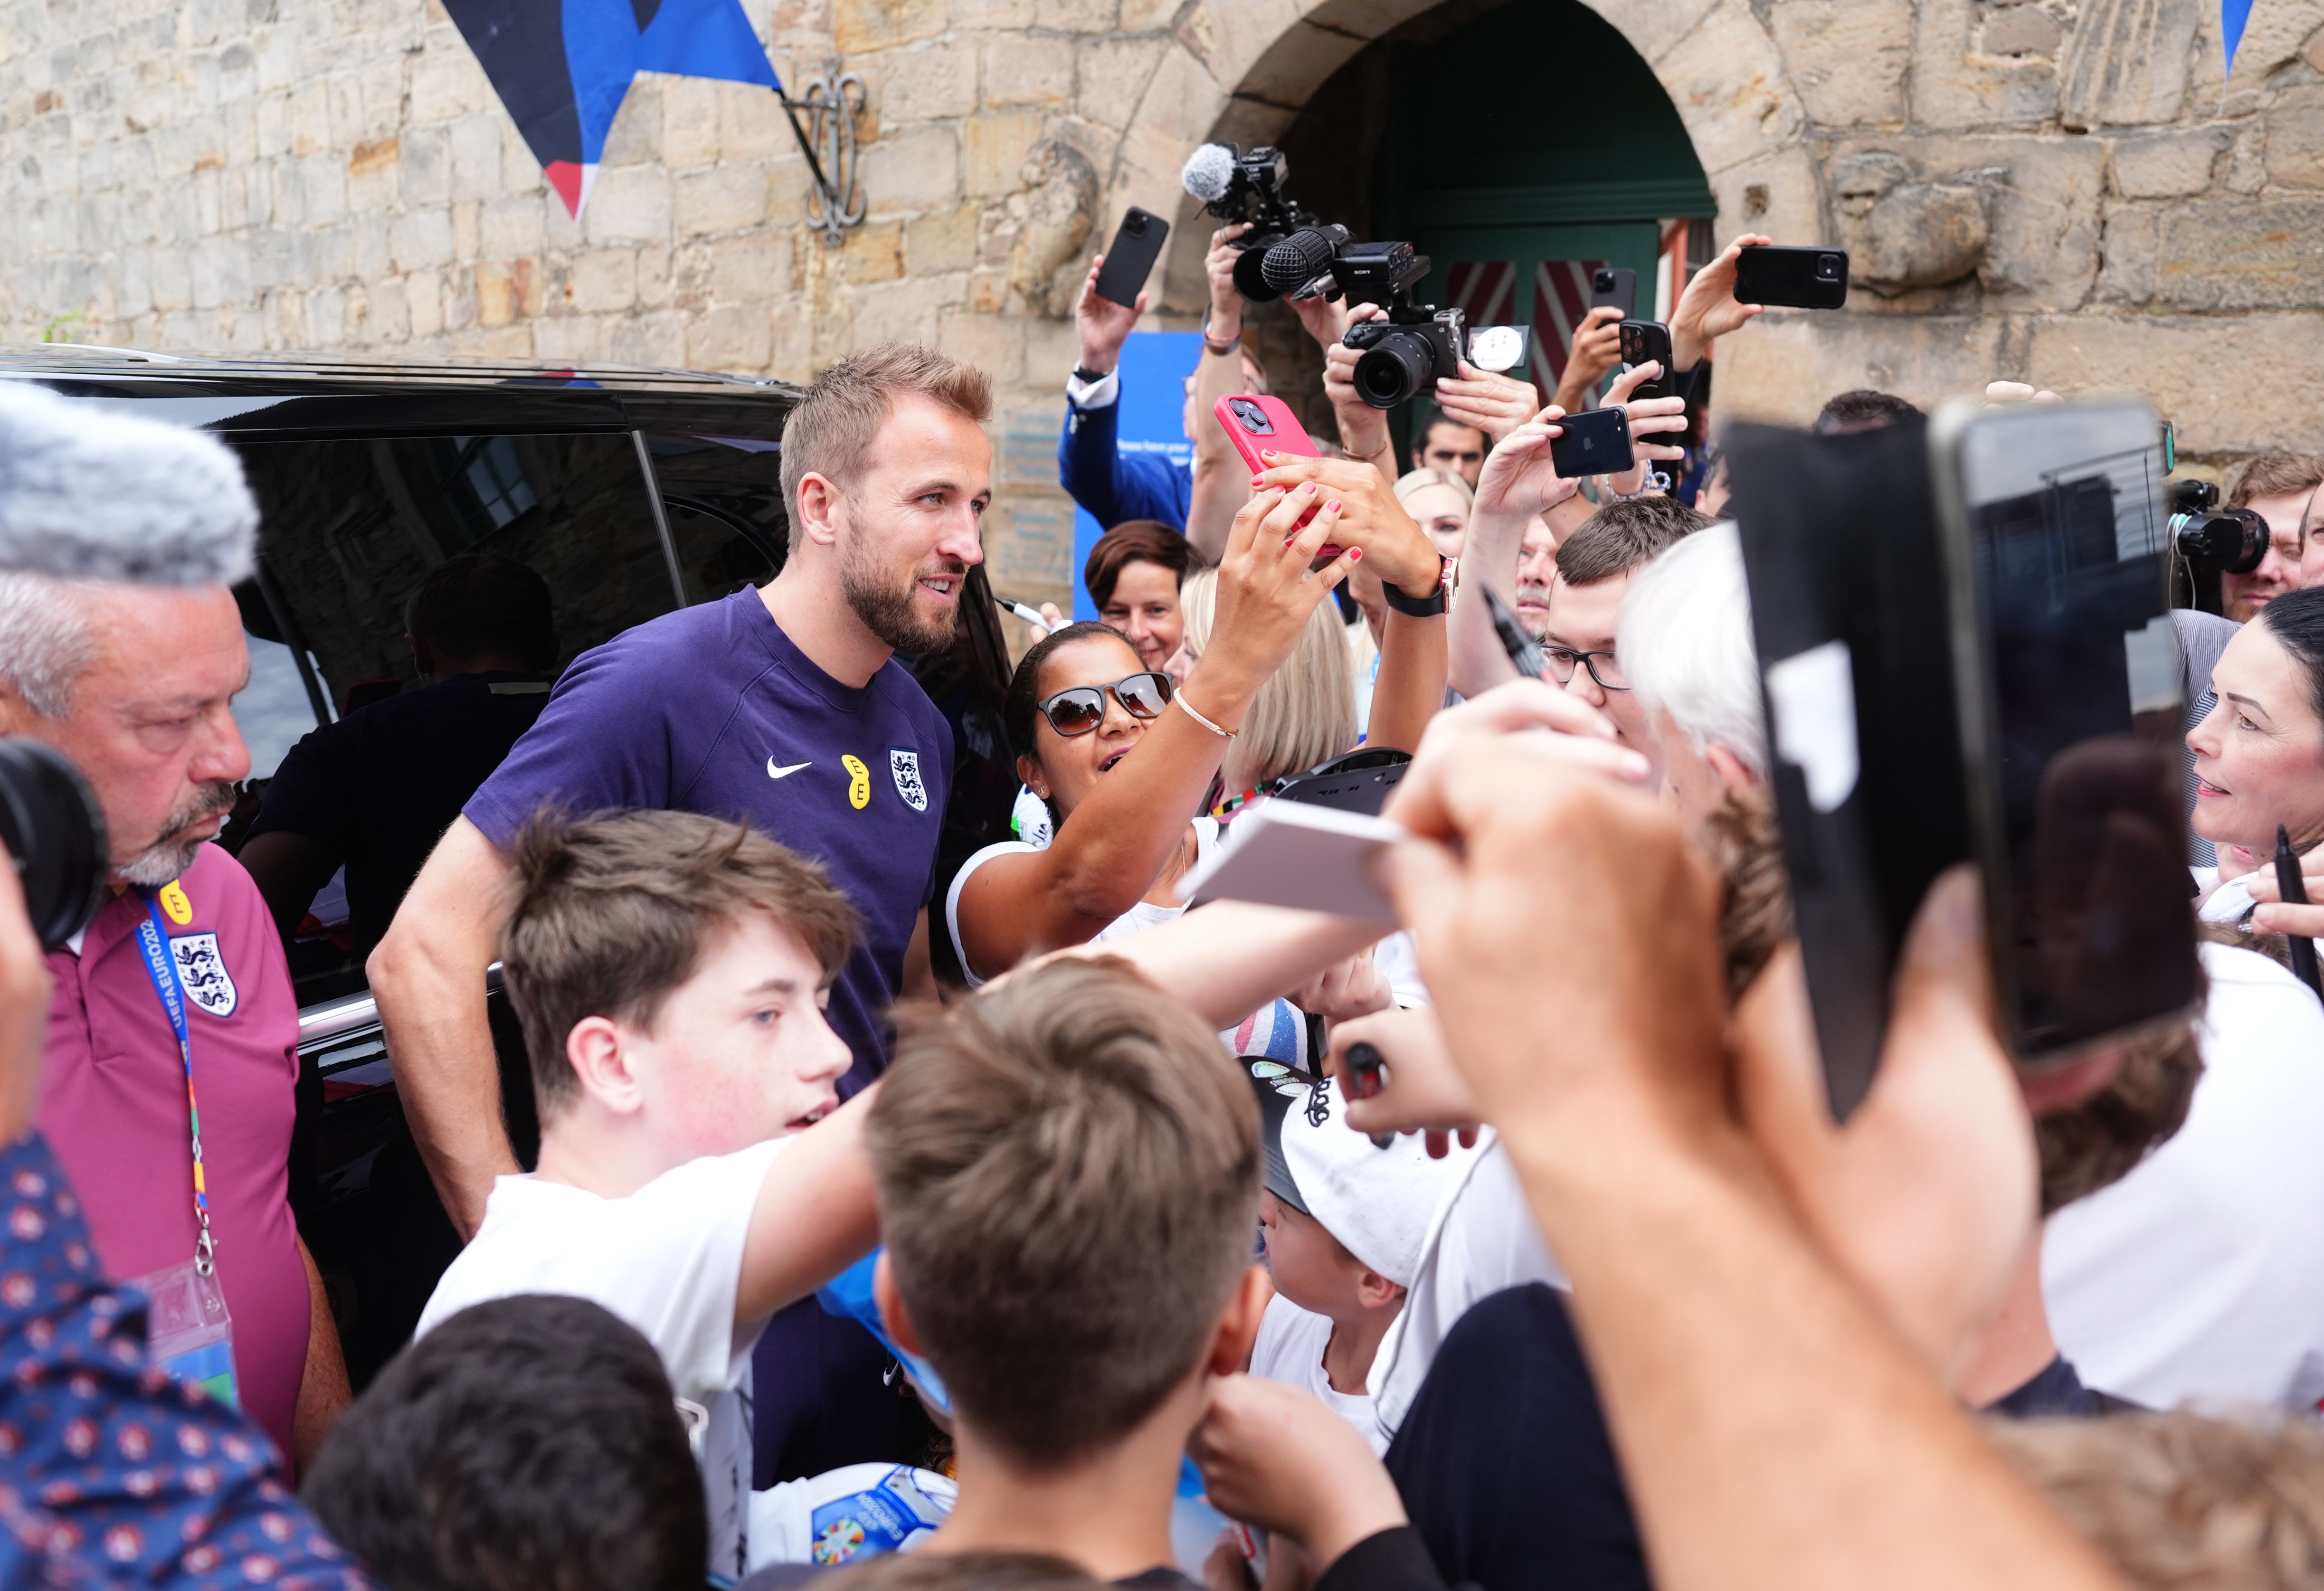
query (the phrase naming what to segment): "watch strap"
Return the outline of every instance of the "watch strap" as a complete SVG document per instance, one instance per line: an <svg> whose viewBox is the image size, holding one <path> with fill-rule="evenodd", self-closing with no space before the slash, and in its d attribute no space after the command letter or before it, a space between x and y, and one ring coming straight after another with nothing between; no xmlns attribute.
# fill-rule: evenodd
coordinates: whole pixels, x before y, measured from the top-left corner
<svg viewBox="0 0 2324 1591"><path fill-rule="evenodd" d="M1434 591L1425 598L1412 598L1392 583L1382 581L1383 597L1388 606L1395 611L1414 618L1429 618L1445 615L1448 606L1446 573L1452 566L1440 553L1439 579Z"/></svg>

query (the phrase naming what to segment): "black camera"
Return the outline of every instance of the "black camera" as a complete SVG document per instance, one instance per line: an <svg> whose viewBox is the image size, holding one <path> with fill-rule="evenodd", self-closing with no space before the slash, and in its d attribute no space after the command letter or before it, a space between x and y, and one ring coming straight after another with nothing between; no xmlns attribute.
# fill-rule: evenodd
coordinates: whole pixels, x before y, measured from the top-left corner
<svg viewBox="0 0 2324 1591"><path fill-rule="evenodd" d="M1331 260L1330 268L1338 290L1351 304L1384 304L1388 318L1352 325L1342 337L1344 345L1363 351L1351 377L1360 395L1370 407L1387 410L1434 389L1436 379L1457 377L1465 343L1463 310L1456 308L1443 310L1412 302L1411 288L1428 274L1432 262L1402 241L1345 244Z"/></svg>
<svg viewBox="0 0 2324 1591"><path fill-rule="evenodd" d="M110 869L109 845L104 819L92 791L71 763L44 743L27 738L0 739L0 838L19 873L29 916L44 949L59 949L86 926L102 900Z"/></svg>
<svg viewBox="0 0 2324 1591"><path fill-rule="evenodd" d="M2263 518L2250 509L2220 509L2218 487L2209 482L2191 479L2171 485L2169 526L2176 553L2196 571L2215 574L2246 574L2254 571L2264 557L2272 541L2272 531Z"/></svg>
<svg viewBox="0 0 2324 1591"><path fill-rule="evenodd" d="M1266 253L1296 231L1313 225L1313 216L1286 198L1282 189L1287 179L1287 159L1273 146L1258 146L1247 152L1231 143L1203 144L1188 158L1181 175L1185 191L1204 201L1205 211L1227 222L1250 222L1252 228L1233 244L1241 253L1233 271L1236 288L1248 302L1267 302L1280 296L1261 273Z"/></svg>

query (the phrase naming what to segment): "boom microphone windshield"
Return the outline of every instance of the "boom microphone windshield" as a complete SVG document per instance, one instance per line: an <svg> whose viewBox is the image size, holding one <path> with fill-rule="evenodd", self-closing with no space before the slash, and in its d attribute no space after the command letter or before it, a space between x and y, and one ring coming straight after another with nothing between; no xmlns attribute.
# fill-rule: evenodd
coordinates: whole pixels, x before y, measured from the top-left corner
<svg viewBox="0 0 2324 1591"><path fill-rule="evenodd" d="M1234 153L1224 145L1213 143L1201 145L1188 157L1182 170L1182 183L1185 191L1208 204L1218 202L1225 198L1231 187L1235 163Z"/></svg>
<svg viewBox="0 0 2324 1591"><path fill-rule="evenodd" d="M1266 285L1279 294L1300 296L1321 279L1329 279L1332 258L1351 237L1347 228L1335 225L1302 228L1266 252L1261 265L1261 276Z"/></svg>
<svg viewBox="0 0 2324 1591"><path fill-rule="evenodd" d="M237 458L219 439L189 428L66 400L29 382L0 380L0 570L68 579L177 586L235 583L250 575L258 512Z"/></svg>

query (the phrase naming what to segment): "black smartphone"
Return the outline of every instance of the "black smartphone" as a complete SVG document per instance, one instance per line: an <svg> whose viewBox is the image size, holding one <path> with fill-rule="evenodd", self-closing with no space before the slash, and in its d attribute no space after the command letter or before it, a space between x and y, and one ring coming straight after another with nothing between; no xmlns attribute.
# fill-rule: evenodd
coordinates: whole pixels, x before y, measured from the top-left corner
<svg viewBox="0 0 2324 1591"><path fill-rule="evenodd" d="M1133 205L1127 211L1105 254L1094 288L1096 295L1126 307L1133 307L1169 234L1168 221Z"/></svg>
<svg viewBox="0 0 2324 1591"><path fill-rule="evenodd" d="M1771 784L1831 1110L1845 1121L1869 1090L1884 1040L1895 961L1920 901L1941 871L1969 856L1955 692L1941 590L1944 575L1933 516L1923 420L1839 437L1738 422L1723 437L1746 574L1769 733Z"/></svg>
<svg viewBox="0 0 2324 1591"><path fill-rule="evenodd" d="M1624 318L1629 317L1634 310L1636 296L1636 272L1633 269L1600 266L1594 269L1591 275L1591 308L1608 306L1618 308Z"/></svg>
<svg viewBox="0 0 2324 1591"><path fill-rule="evenodd" d="M1631 393L1634 400L1655 399L1675 395L1677 390L1673 364L1672 338L1667 326L1658 322L1626 319L1619 325L1619 346L1621 362L1626 370L1656 361L1662 368L1655 377L1638 385Z"/></svg>
<svg viewBox="0 0 2324 1591"><path fill-rule="evenodd" d="M1364 747L1279 783L1273 793L1279 799L1323 805L1376 816L1411 764L1411 754L1397 749Z"/></svg>
<svg viewBox="0 0 2324 1591"><path fill-rule="evenodd" d="M1621 474L1634 467L1636 461L1624 409L1618 408L1602 408L1569 415L1557 422L1563 433L1551 442L1554 469L1558 475L1572 479L1592 475Z"/></svg>
<svg viewBox="0 0 2324 1591"><path fill-rule="evenodd" d="M1734 295L1739 303L1812 308L1838 308L1846 303L1849 277L1849 255L1838 249L1765 245L1743 247L1737 259Z"/></svg>
<svg viewBox="0 0 2324 1591"><path fill-rule="evenodd" d="M2182 1016L2201 998L2187 877L2184 665L2167 602L2168 519L2157 417L2144 400L2128 397L2071 404L1949 405L1931 425L1929 445L1946 584L1971 841L1982 869L2000 1025L2020 1063L2037 1067L2134 1030Z"/></svg>

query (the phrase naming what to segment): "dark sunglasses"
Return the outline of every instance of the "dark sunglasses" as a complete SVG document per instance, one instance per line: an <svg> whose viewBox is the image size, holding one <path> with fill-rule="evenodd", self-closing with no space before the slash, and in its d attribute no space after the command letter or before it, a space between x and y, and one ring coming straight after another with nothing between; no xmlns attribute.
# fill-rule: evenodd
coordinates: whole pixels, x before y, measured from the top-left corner
<svg viewBox="0 0 2324 1591"><path fill-rule="evenodd" d="M1157 672L1139 672L1102 686L1076 686L1061 691L1037 704L1037 708L1057 735L1067 739L1093 732L1102 725L1106 713L1105 694L1110 691L1127 713L1138 719L1151 720L1158 716L1173 699L1173 684L1168 675Z"/></svg>

